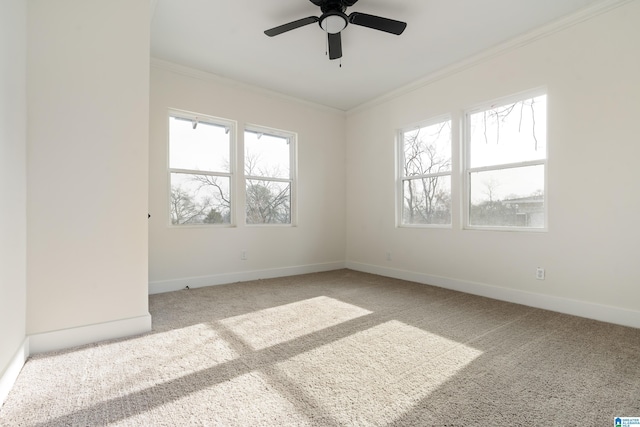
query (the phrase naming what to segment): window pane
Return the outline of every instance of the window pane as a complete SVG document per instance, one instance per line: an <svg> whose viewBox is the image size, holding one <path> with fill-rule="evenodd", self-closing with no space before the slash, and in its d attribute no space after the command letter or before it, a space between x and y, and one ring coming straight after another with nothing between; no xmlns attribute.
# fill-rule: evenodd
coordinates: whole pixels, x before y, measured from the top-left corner
<svg viewBox="0 0 640 427"><path fill-rule="evenodd" d="M287 182L281 182L266 180L260 180L248 179L246 191L246 205L247 224L291 224L291 185Z"/></svg>
<svg viewBox="0 0 640 427"><path fill-rule="evenodd" d="M403 133L404 169L403 173L405 177L425 175L451 171L451 121L449 120L443 122Z"/></svg>
<svg viewBox="0 0 640 427"><path fill-rule="evenodd" d="M170 168L217 172L230 172L230 131L228 127L204 122L198 122L194 130L194 121L177 117L170 117Z"/></svg>
<svg viewBox="0 0 640 427"><path fill-rule="evenodd" d="M245 148L245 174L249 176L290 179L290 147L288 138L250 131L246 131L244 140Z"/></svg>
<svg viewBox="0 0 640 427"><path fill-rule="evenodd" d="M470 225L481 226L504 226L542 228L545 226L544 207L544 165L516 168L470 173Z"/></svg>
<svg viewBox="0 0 640 427"><path fill-rule="evenodd" d="M514 103L493 108L470 115L470 167L474 168L495 165L546 159L546 94Z"/></svg>
<svg viewBox="0 0 640 427"><path fill-rule="evenodd" d="M403 224L451 224L451 176L440 176L438 177L428 177L417 179L408 179L403 182Z"/></svg>
<svg viewBox="0 0 640 427"><path fill-rule="evenodd" d="M171 173L171 197L170 204L172 225L184 224L203 224L230 223L230 178L205 175Z"/></svg>

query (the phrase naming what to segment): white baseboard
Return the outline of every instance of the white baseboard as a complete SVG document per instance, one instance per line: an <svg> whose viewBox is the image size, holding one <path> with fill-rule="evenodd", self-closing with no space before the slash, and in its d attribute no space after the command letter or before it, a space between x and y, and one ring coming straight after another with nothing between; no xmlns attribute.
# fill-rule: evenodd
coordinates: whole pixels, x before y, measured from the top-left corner
<svg viewBox="0 0 640 427"><path fill-rule="evenodd" d="M25 338L23 342L17 350L3 374L0 377L0 407L2 406L14 384L29 355L29 338Z"/></svg>
<svg viewBox="0 0 640 427"><path fill-rule="evenodd" d="M633 310L576 300L506 288L470 281L466 281L385 267L355 262L347 262L345 266L350 269L363 272L426 284L490 298L577 316L630 327L640 328L640 311Z"/></svg>
<svg viewBox="0 0 640 427"><path fill-rule="evenodd" d="M113 321L97 324L35 334L29 336L29 346L30 354L33 354L64 349L106 340L113 339L122 338L147 332L151 330L151 315L147 314L138 317Z"/></svg>
<svg viewBox="0 0 640 427"><path fill-rule="evenodd" d="M216 275L193 277L151 282L149 284L149 294L156 294L180 290L186 287L195 288L254 280L281 277L320 272L336 270L345 268L345 262L336 262L277 268L220 274Z"/></svg>

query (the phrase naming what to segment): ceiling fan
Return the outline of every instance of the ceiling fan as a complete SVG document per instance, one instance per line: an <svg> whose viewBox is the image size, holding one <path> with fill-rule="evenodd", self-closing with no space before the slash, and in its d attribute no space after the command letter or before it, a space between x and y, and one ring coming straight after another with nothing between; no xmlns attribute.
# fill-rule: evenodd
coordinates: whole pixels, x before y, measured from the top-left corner
<svg viewBox="0 0 640 427"><path fill-rule="evenodd" d="M354 5L359 0L309 0L315 5L320 7L322 13L321 17L311 16L294 21L266 30L265 34L271 37L317 22L320 26L328 35L328 42L329 60L337 59L342 57L342 52L341 31L345 29L348 24L352 24L362 26L389 33L399 35L405 30L407 23L387 18L357 12L353 12L348 15L345 14L346 9Z"/></svg>

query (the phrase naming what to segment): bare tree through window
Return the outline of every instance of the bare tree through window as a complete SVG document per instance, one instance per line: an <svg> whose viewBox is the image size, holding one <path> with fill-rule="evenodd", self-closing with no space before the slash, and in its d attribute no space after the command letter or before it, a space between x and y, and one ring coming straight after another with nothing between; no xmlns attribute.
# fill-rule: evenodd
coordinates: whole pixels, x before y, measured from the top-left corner
<svg viewBox="0 0 640 427"><path fill-rule="evenodd" d="M495 105L467 114L468 126L468 165L467 172L469 205L468 220L469 226L490 227L542 228L545 224L545 192L546 142L546 95L538 95L499 105Z"/></svg>
<svg viewBox="0 0 640 427"><path fill-rule="evenodd" d="M283 135L261 130L251 129L245 131L245 142L244 168L246 183L246 224L292 224L292 188L293 184L292 155L292 145L295 136L289 134Z"/></svg>
<svg viewBox="0 0 640 427"><path fill-rule="evenodd" d="M451 224L451 120L445 120L434 124L401 132L402 150L401 178L402 186L402 223L406 225L418 224L444 225Z"/></svg>
<svg viewBox="0 0 640 427"><path fill-rule="evenodd" d="M225 120L197 116L179 112L170 115L169 124L169 167L170 189L170 216L172 225L217 224L231 224L232 201L231 197L232 169L231 155L233 123Z"/></svg>

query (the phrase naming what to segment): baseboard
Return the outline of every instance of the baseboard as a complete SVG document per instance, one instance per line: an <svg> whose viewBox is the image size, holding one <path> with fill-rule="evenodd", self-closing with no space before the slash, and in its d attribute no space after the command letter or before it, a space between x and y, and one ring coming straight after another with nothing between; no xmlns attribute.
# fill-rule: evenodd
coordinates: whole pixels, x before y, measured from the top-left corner
<svg viewBox="0 0 640 427"><path fill-rule="evenodd" d="M147 332L151 330L151 315L147 314L139 317L113 321L61 330L35 334L29 336L29 346L30 354L33 354L64 349L97 342L112 339L122 338Z"/></svg>
<svg viewBox="0 0 640 427"><path fill-rule="evenodd" d="M14 355L6 369L0 377L0 407L2 406L14 384L29 355L29 339L27 336Z"/></svg>
<svg viewBox="0 0 640 427"><path fill-rule="evenodd" d="M431 285L490 298L577 316L630 327L640 328L640 311L632 310L588 302L500 287L477 282L467 281L391 268L355 262L347 262L345 266L350 269L358 271Z"/></svg>
<svg viewBox="0 0 640 427"><path fill-rule="evenodd" d="M238 282L262 279L282 277L335 270L345 268L345 263L342 261L326 263L286 267L258 270L228 273L206 276L188 277L177 279L149 282L149 294L155 294L175 291L183 289L187 286L194 288L226 284Z"/></svg>

